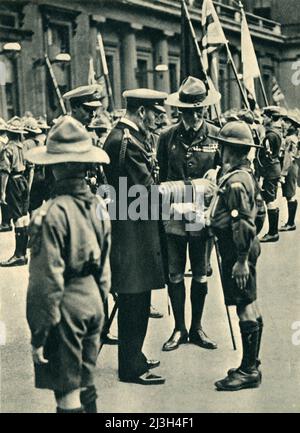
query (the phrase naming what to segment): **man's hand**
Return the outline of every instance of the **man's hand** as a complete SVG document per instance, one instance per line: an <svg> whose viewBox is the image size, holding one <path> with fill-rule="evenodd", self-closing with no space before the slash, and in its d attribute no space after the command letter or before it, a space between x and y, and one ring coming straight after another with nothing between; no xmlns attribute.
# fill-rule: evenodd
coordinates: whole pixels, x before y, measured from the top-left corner
<svg viewBox="0 0 300 433"><path fill-rule="evenodd" d="M236 262L233 267L232 272L232 278L234 278L238 287L240 290L244 290L246 287L249 276L249 269L248 262L246 261L242 263L240 262Z"/></svg>
<svg viewBox="0 0 300 433"><path fill-rule="evenodd" d="M48 362L48 360L44 358L44 347L42 346L38 348L35 348L33 345L32 348L32 354L33 362L40 365L47 364Z"/></svg>

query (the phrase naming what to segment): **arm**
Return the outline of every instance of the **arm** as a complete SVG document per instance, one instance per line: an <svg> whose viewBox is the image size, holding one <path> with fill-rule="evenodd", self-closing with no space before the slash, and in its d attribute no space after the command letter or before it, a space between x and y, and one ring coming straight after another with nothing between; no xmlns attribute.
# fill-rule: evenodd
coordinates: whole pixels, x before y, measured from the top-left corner
<svg viewBox="0 0 300 433"><path fill-rule="evenodd" d="M0 175L0 189L1 187L0 194L0 203L2 204L6 204L6 191L8 180L9 174L5 172L1 172Z"/></svg>
<svg viewBox="0 0 300 433"><path fill-rule="evenodd" d="M159 174L161 175L159 176L160 182L164 182L167 181L168 175L168 155L167 142L166 137L167 139L167 135L166 133L162 133L160 137L158 142L157 153L157 159L160 171Z"/></svg>

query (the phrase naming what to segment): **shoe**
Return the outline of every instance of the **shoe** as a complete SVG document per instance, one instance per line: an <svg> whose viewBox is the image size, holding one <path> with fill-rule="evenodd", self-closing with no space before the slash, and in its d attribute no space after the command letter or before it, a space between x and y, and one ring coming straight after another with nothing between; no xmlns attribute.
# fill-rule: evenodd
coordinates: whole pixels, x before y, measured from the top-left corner
<svg viewBox="0 0 300 433"><path fill-rule="evenodd" d="M150 308L150 313L149 317L151 318L155 318L158 319L163 318L163 314L159 312L156 308L151 305Z"/></svg>
<svg viewBox="0 0 300 433"><path fill-rule="evenodd" d="M199 346L206 349L217 349L217 344L208 337L205 333L201 327L200 329L194 330L190 330L189 337L189 342L191 343Z"/></svg>
<svg viewBox="0 0 300 433"><path fill-rule="evenodd" d="M259 367L260 367L261 363L261 361L259 360L257 360L256 365L256 367L259 373L260 379L260 384L262 381L262 373ZM234 373L239 370L240 367L236 368L232 368L227 371L227 375L229 376L233 374Z"/></svg>
<svg viewBox="0 0 300 433"><path fill-rule="evenodd" d="M144 385L157 385L164 384L166 380L163 376L156 375L148 371L147 372L140 376L136 378L126 379L120 379L120 381L128 383L134 383Z"/></svg>
<svg viewBox="0 0 300 433"><path fill-rule="evenodd" d="M21 266L26 265L28 262L28 257L26 256L19 257L13 256L11 258L6 261L0 263L1 268L2 267L6 267Z"/></svg>
<svg viewBox="0 0 300 433"><path fill-rule="evenodd" d="M285 225L279 228L279 231L282 232L294 231L296 230L296 226L295 224L291 225L290 226L287 222Z"/></svg>
<svg viewBox="0 0 300 433"><path fill-rule="evenodd" d="M146 362L149 370L152 369L156 368L160 365L160 361L158 360L147 360Z"/></svg>
<svg viewBox="0 0 300 433"><path fill-rule="evenodd" d="M5 232L13 231L12 230L12 226L10 225L4 225L0 224L0 233Z"/></svg>
<svg viewBox="0 0 300 433"><path fill-rule="evenodd" d="M261 382L260 374L258 370L254 370L254 371L250 373L246 373L239 369L238 369L230 375L223 379L214 383L218 391L237 391L243 389L252 388L256 388L260 386Z"/></svg>
<svg viewBox="0 0 300 433"><path fill-rule="evenodd" d="M171 336L167 342L165 343L164 344L162 348L163 351L170 351L174 350L178 348L180 344L184 344L188 342L188 335L187 331L174 330Z"/></svg>
<svg viewBox="0 0 300 433"><path fill-rule="evenodd" d="M261 243L273 242L277 242L279 239L279 234L272 235L268 234L265 234L260 240Z"/></svg>
<svg viewBox="0 0 300 433"><path fill-rule="evenodd" d="M102 336L101 340L103 344L112 345L118 345L119 343L118 338L115 336L109 333L107 334Z"/></svg>

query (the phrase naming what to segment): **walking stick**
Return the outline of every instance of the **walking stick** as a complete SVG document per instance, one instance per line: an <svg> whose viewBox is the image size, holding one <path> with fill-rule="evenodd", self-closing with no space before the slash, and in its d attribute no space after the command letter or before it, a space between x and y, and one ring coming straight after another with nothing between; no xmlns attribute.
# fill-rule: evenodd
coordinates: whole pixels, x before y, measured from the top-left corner
<svg viewBox="0 0 300 433"><path fill-rule="evenodd" d="M110 316L109 317L107 322L105 325L107 329L107 332L109 332L111 326L117 312L118 308L118 299L115 295L114 297L115 303ZM101 340L100 342L100 346L99 348L98 355L99 357L102 348L104 344Z"/></svg>
<svg viewBox="0 0 300 433"><path fill-rule="evenodd" d="M216 239L214 236L214 242L216 253L219 271L222 285L222 287L224 286L224 282L222 269L221 262L221 258L219 250L219 247ZM231 336L233 348L233 350L236 350L236 344L233 331L231 320L229 309L227 305L225 305L228 322Z"/></svg>

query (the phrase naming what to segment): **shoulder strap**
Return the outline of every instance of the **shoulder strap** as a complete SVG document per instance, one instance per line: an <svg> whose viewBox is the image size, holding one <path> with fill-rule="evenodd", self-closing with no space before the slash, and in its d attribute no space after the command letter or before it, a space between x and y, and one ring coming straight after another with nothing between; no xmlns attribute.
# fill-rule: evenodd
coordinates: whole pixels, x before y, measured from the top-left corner
<svg viewBox="0 0 300 433"><path fill-rule="evenodd" d="M125 161L125 157L127 148L128 140L129 140L131 136L129 130L130 129L125 128L121 143L119 157L119 164L120 170L122 170L124 166Z"/></svg>

